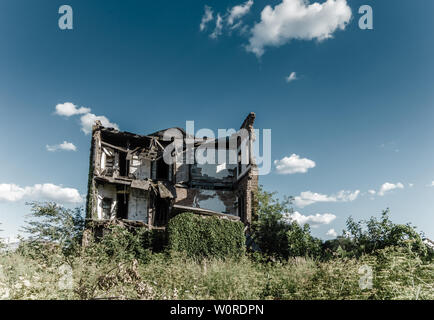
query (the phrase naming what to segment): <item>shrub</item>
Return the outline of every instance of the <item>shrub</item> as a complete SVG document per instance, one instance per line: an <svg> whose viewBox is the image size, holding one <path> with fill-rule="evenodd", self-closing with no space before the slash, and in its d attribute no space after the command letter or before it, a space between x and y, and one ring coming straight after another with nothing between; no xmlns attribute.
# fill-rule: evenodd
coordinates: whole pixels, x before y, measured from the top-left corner
<svg viewBox="0 0 434 320"><path fill-rule="evenodd" d="M422 237L417 232L415 227L408 224L395 224L390 219L390 210L387 209L382 212L380 220L372 216L369 220L354 221L351 217L347 219L347 225L348 231L344 231L347 238L352 239L346 249L350 255L359 256L365 253L372 253L388 247L399 247L406 248L415 253L421 257L428 258L428 252L427 247L423 242Z"/></svg>
<svg viewBox="0 0 434 320"><path fill-rule="evenodd" d="M79 249L83 233L85 221L82 208L69 209L52 202L41 203L39 202L32 202L28 204L31 208L31 212L29 216L30 220L26 221L23 231L30 235L26 242L28 246L35 246L36 251L47 243L59 246L66 256L73 254Z"/></svg>
<svg viewBox="0 0 434 320"><path fill-rule="evenodd" d="M190 213L183 213L176 216L170 220L167 227L168 241L168 249L174 251L185 252L190 257L204 258L205 257L215 257L219 258L232 257L239 257L245 253L245 245L244 224L241 222L236 222L216 217L204 217Z"/></svg>
<svg viewBox="0 0 434 320"><path fill-rule="evenodd" d="M287 197L283 202L275 198L275 193L265 192L260 187L255 199L257 199L256 208L256 213L257 219L252 223L253 239L265 255L286 259L290 257L303 256L315 257L320 255L321 241L311 236L309 225L300 226L294 221L286 218L284 214L294 212L290 206L292 199Z"/></svg>
<svg viewBox="0 0 434 320"><path fill-rule="evenodd" d="M82 255L90 256L102 262L112 261L116 262L129 261L136 259L142 262L146 262L148 260L150 252L152 248L153 238L153 231L146 228L138 228L134 230L130 230L124 226L116 225L109 225L104 227L103 236L97 239L94 239L83 248Z"/></svg>

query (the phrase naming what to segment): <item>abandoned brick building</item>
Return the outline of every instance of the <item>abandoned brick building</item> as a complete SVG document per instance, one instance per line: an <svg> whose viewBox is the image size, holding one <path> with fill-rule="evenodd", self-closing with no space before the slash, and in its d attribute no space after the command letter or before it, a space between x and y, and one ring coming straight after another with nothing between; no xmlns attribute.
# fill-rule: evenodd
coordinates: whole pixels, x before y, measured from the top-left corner
<svg viewBox="0 0 434 320"><path fill-rule="evenodd" d="M185 143L181 144L180 152L172 152L175 158L183 157L183 161L175 161L170 165L163 159L164 149L175 140L168 141L165 136L168 131L175 129L182 134L184 139L188 138L186 132L179 128L166 129L147 135L140 135L104 127L98 122L93 126L90 159L90 167L86 214L88 221L102 222L113 220L120 220L153 228L165 227L169 219L180 212L191 212L201 215L211 215L244 222L247 227L251 224L254 195L258 185L258 178L252 150L255 137L253 126L256 114L250 113L242 124L238 132L224 138L211 139L194 137L192 148L194 154L203 146L213 146L217 152L224 147L227 155L235 153L235 161L215 164L200 164L195 161L189 163L185 161L186 147ZM248 163L242 162L242 150L247 150ZM247 132L247 136L240 136L239 131Z"/></svg>

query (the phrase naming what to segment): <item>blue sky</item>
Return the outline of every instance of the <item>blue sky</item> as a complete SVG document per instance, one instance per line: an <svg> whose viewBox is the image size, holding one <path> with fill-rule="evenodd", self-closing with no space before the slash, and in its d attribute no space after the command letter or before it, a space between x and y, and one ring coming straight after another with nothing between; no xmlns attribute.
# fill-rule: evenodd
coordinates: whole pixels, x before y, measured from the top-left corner
<svg viewBox="0 0 434 320"><path fill-rule="evenodd" d="M106 117L125 131L147 133L173 126L185 127L185 120L194 120L197 128L237 128L250 111L257 113L256 128L272 128L272 161L286 159L280 163L286 171L274 168L269 175L260 177L260 183L268 190L298 197L298 204L306 204L306 199L313 199L309 205L294 207L303 221L314 222L313 234L327 240L330 228L340 233L349 215L358 219L367 218L389 207L394 221L401 223L411 222L434 239L434 187L430 187L434 179L434 69L433 2L420 0L336 1L351 9L351 18L331 9L320 18L308 14L280 35L279 41L273 44L269 33L274 25L286 27L291 18L281 6L282 0L266 1L171 1L162 3L145 1L43 1L5 0L0 2L0 145L0 218L3 238L15 236L28 210L24 203L35 197L58 199L73 207L78 194L86 194L90 137L81 130L81 114L68 117L55 114L56 105L70 102L79 107L91 108L90 114ZM373 6L374 30L360 30L358 8L365 4ZM58 8L68 3L74 11L73 30L60 30ZM273 25L261 24L261 13L267 5L277 14ZM47 147L65 142L73 143L77 150L48 151ZM200 26L206 5L213 11L213 18L201 32ZM328 39L321 39L321 34L310 39L305 35L314 29L329 28ZM229 25L230 9L243 4L242 15ZM263 44L261 57L247 48L252 39ZM219 15L221 19L221 34L212 38ZM332 24L337 18L344 26L343 30ZM286 78L294 72L293 82Z"/></svg>

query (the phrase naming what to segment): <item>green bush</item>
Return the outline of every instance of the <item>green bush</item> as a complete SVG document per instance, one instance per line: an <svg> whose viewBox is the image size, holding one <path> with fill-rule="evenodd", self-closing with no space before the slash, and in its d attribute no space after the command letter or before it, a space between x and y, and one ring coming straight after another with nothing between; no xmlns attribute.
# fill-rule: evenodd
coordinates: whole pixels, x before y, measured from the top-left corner
<svg viewBox="0 0 434 320"><path fill-rule="evenodd" d="M417 232L415 227L410 224L395 224L390 219L390 210L387 209L382 212L380 219L373 217L367 220L355 221L350 217L347 220L347 225L348 231L344 231L345 236L351 239L350 243L346 246L345 250L348 255L353 255L357 257L363 254L373 253L381 249L395 246L408 249L420 257L429 259L428 248L423 242L421 235Z"/></svg>
<svg viewBox="0 0 434 320"><path fill-rule="evenodd" d="M111 261L121 262L136 259L142 262L146 262L147 261L152 248L153 236L152 230L145 228L139 228L135 230L130 230L124 226L114 225L109 225L105 227L102 237L94 239L83 248L85 250L81 253L94 257L102 262Z"/></svg>
<svg viewBox="0 0 434 320"><path fill-rule="evenodd" d="M282 201L275 197L275 193L271 193L264 191L260 186L255 198L257 201L255 205L256 219L252 223L252 237L264 255L274 257L281 259L288 259L289 257L306 256L314 258L320 256L321 252L321 240L313 237L310 232L310 228L308 224L301 226L296 222L286 218L285 213L293 213L293 209L291 206L292 198L287 197Z"/></svg>
<svg viewBox="0 0 434 320"><path fill-rule="evenodd" d="M192 213L183 213L176 216L170 220L167 227L168 243L169 250L174 251L185 252L190 257L200 258L209 257L225 258L228 257L239 257L243 255L245 251L245 245L244 224L241 222L236 222L216 217L204 217L196 215Z"/></svg>

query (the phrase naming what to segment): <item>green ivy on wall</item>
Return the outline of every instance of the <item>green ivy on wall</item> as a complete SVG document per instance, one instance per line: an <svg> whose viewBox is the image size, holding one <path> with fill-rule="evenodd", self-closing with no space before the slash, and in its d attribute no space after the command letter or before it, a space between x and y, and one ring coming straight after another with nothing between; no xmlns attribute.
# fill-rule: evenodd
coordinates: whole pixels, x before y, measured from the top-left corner
<svg viewBox="0 0 434 320"><path fill-rule="evenodd" d="M183 213L176 216L170 220L167 227L168 243L168 247L170 250L186 252L188 256L200 258L207 257L217 257L221 258L230 257L241 257L245 252L245 245L244 224L241 222L236 222L216 217L205 217L189 213Z"/></svg>

